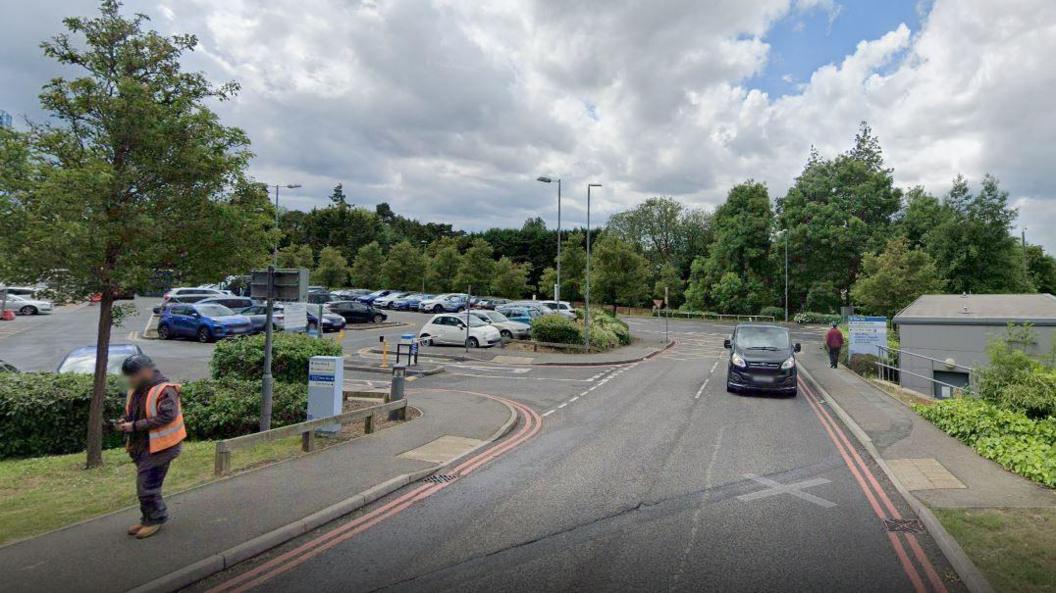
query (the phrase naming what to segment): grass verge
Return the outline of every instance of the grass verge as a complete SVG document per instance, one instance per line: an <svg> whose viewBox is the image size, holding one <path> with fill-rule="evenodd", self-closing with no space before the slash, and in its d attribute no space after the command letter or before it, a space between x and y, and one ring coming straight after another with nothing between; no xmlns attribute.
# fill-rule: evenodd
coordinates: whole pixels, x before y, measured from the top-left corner
<svg viewBox="0 0 1056 593"><path fill-rule="evenodd" d="M1005 593L1056 593L1056 508L1028 509L932 509L944 526L957 540L974 563L979 567L996 590Z"/></svg>

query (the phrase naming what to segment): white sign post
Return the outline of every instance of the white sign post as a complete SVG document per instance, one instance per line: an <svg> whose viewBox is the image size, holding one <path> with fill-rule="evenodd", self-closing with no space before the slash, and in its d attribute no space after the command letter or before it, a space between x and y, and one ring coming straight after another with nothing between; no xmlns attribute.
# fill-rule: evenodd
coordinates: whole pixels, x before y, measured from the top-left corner
<svg viewBox="0 0 1056 593"><path fill-rule="evenodd" d="M306 303L300 302L291 302L284 305L284 312L283 329L287 332L305 332L307 329L307 308Z"/></svg>
<svg viewBox="0 0 1056 593"><path fill-rule="evenodd" d="M330 417L341 414L343 410L343 356L315 356L310 359L309 365L308 388L308 401L307 420ZM317 432L337 433L340 429L340 423L318 428Z"/></svg>
<svg viewBox="0 0 1056 593"><path fill-rule="evenodd" d="M848 328L849 334L848 355L865 354L876 356L880 355L879 346L887 346L887 318L882 316L859 316L853 315L848 317Z"/></svg>

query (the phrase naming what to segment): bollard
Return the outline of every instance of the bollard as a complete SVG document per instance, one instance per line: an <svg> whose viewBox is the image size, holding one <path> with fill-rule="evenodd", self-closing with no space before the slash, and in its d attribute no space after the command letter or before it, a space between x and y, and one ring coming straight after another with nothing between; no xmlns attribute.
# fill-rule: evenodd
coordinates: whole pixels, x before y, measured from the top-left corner
<svg viewBox="0 0 1056 593"><path fill-rule="evenodd" d="M381 368L388 368L388 344L383 335L378 337L382 345L382 357Z"/></svg>
<svg viewBox="0 0 1056 593"><path fill-rule="evenodd" d="M404 399L404 393L406 366L405 364L398 364L393 367L391 380L389 401L398 401ZM406 417L406 408L401 408L403 409L390 411L389 416L389 421L404 420Z"/></svg>

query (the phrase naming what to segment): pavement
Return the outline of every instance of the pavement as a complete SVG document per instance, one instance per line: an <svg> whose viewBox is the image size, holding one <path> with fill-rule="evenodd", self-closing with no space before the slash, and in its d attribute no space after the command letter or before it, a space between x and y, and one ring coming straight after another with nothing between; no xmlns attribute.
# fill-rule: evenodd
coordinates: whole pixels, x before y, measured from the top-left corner
<svg viewBox="0 0 1056 593"><path fill-rule="evenodd" d="M423 412L417 419L305 456L253 470L166 497L172 519L157 536L141 542L124 534L127 527L139 520L138 508L130 508L0 548L0 574L4 575L5 592L56 591L127 591L188 567L200 577L236 558L261 551L239 546L258 538L269 539L272 545L315 526L303 520L338 504L346 514L355 508L355 495L388 483L392 490L407 483L407 476L421 476L432 472L447 460L495 437L497 432L510 427L512 410L502 403L477 394L417 390L408 395L409 403ZM176 576L162 590L184 585ZM336 516L333 512L320 518L324 522Z"/></svg>

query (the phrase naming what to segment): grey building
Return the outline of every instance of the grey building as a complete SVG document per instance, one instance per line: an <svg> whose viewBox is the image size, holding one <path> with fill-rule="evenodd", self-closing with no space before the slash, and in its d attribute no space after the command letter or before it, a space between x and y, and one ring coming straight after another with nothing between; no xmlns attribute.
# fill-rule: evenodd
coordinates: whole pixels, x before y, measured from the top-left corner
<svg viewBox="0 0 1056 593"><path fill-rule="evenodd" d="M899 331L901 351L898 362L900 383L906 388L937 397L948 397L952 390L950 386L964 386L969 384L972 370L988 365L987 345L992 339L1006 337L1009 323L1020 324L1029 323L1034 326L1035 342L1026 346L1029 353L1041 355L1051 351L1056 330L1056 296L1045 294L980 295L923 295L896 315L893 320Z"/></svg>

